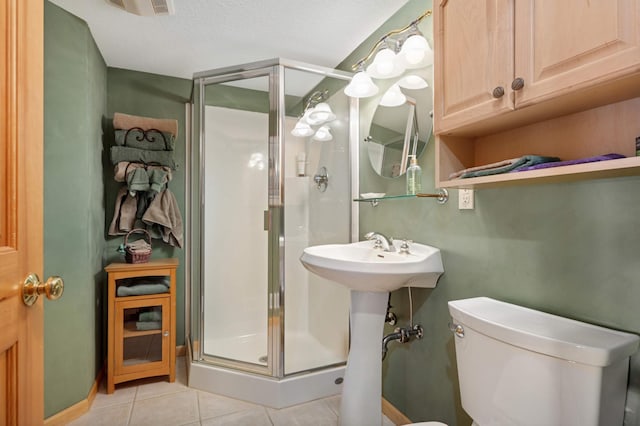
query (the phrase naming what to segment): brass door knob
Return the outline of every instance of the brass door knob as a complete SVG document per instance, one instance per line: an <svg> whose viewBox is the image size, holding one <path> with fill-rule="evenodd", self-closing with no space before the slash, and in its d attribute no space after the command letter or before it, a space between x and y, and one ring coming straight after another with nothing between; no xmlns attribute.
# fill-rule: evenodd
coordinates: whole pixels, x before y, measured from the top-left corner
<svg viewBox="0 0 640 426"><path fill-rule="evenodd" d="M37 300L40 295L44 293L48 300L57 300L62 296L64 289L64 283L61 277L55 276L49 277L43 285L36 273L30 273L23 283L22 290L23 301L25 305L32 306Z"/></svg>

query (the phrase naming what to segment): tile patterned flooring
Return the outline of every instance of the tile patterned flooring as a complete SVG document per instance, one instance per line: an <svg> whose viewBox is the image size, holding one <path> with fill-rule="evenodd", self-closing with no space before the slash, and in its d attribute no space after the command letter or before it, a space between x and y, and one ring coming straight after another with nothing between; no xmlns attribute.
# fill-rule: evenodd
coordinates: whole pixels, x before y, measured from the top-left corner
<svg viewBox="0 0 640 426"><path fill-rule="evenodd" d="M179 357L176 363L176 382L170 383L161 379L145 379L119 385L113 394L107 396L103 382L89 412L69 424L73 426L181 426L218 426L337 426L340 396L336 396L282 409L274 409L186 387L186 374L185 357ZM387 417L383 415L383 426L390 426L394 425Z"/></svg>

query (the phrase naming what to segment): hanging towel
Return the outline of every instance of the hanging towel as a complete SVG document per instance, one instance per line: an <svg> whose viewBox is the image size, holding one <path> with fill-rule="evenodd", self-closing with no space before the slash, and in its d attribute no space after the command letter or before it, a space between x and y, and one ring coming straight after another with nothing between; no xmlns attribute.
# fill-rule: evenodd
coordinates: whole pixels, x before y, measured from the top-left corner
<svg viewBox="0 0 640 426"><path fill-rule="evenodd" d="M175 197L169 189L165 189L153 199L142 217L142 221L148 225L148 230L152 236L156 235L160 236L165 243L182 248L183 242L183 226L181 214Z"/></svg>
<svg viewBox="0 0 640 426"><path fill-rule="evenodd" d="M116 112L114 114L113 123L114 129L129 129L138 127L144 130L154 129L172 134L174 137L178 137L178 122L174 119L163 119L132 115Z"/></svg>
<svg viewBox="0 0 640 426"><path fill-rule="evenodd" d="M519 158L507 165L482 170L466 172L460 178L467 178L485 176L505 173L513 171L523 167L531 166L537 164L560 161L560 159L556 157L549 157L534 155L526 155Z"/></svg>
<svg viewBox="0 0 640 426"><path fill-rule="evenodd" d="M108 232L109 235L123 235L135 228L137 205L137 201L136 197L131 195L125 186L122 186L117 194L113 217Z"/></svg>
<svg viewBox="0 0 640 426"><path fill-rule="evenodd" d="M111 146L111 160L114 165L120 162L126 161L142 163L150 165L158 165L167 166L175 170L177 167L174 157L173 151L151 151L121 146Z"/></svg>

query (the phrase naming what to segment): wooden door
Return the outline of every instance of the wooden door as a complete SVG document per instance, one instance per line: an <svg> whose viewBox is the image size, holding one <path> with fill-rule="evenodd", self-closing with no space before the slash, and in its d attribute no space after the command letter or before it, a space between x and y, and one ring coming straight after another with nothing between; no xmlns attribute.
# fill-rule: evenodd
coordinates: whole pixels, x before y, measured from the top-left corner
<svg viewBox="0 0 640 426"><path fill-rule="evenodd" d="M43 323L42 299L29 308L22 303L21 286L30 271L42 275L43 191L42 177L43 161L42 150L43 126L43 0L0 0L0 237L0 425L37 425L43 422Z"/></svg>
<svg viewBox="0 0 640 426"><path fill-rule="evenodd" d="M515 75L524 79L524 88L515 94L516 109L525 106L635 73L640 65L640 0L570 0L554 1L532 0L516 0Z"/></svg>
<svg viewBox="0 0 640 426"><path fill-rule="evenodd" d="M439 133L513 110L510 85L513 79L513 30L514 0L439 0L434 12L435 67L434 71L435 99L434 111L435 117L435 132ZM503 88L503 96L494 97L494 89Z"/></svg>

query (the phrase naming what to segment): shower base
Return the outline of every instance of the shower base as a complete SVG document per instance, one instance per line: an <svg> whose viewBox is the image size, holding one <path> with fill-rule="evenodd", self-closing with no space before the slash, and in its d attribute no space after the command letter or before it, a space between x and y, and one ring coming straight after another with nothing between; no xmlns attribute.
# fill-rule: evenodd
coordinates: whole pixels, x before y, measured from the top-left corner
<svg viewBox="0 0 640 426"><path fill-rule="evenodd" d="M307 402L318 399L340 394L342 390L342 382L345 370L344 365L298 374L280 379L216 366L204 362L194 361L191 356L192 351L188 350L189 359L188 368L188 386L197 389L279 409Z"/></svg>

